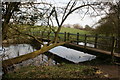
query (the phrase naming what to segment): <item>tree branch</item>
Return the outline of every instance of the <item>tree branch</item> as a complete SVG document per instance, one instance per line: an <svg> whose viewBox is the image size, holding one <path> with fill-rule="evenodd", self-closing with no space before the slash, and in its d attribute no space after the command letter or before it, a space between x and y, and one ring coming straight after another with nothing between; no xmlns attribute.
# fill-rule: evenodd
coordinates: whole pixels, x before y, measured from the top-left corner
<svg viewBox="0 0 120 80"><path fill-rule="evenodd" d="M14 28L10 26L13 30L17 31L19 34L26 35L34 39L40 43L41 44L42 44L44 43L36 38L36 37L29 34L20 32L19 30Z"/></svg>
<svg viewBox="0 0 120 80"><path fill-rule="evenodd" d="M15 64L19 63L26 60L34 58L39 55L45 52L46 52L51 49L57 46L58 46L62 45L68 42L62 42L60 43L55 43L48 46L44 45L40 50L34 51L34 52L23 55L10 59L9 59L2 61L2 65L4 69L7 68L7 67L12 65Z"/></svg>

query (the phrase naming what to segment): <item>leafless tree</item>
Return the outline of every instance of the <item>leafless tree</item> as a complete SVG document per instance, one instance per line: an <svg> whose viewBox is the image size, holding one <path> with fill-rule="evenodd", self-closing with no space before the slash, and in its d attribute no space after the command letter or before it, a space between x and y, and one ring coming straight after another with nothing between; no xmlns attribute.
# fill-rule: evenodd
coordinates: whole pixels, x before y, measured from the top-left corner
<svg viewBox="0 0 120 80"><path fill-rule="evenodd" d="M39 43L44 45L43 46L41 49L31 53L27 54L14 58L6 60L3 61L3 66L4 68L13 64L15 64L31 58L33 58L39 55L40 54L45 52L57 46L62 45L68 42L61 42L57 43L58 41L58 36L63 24L68 17L69 15L78 10L78 11L83 9L84 8L90 9L88 8L90 8L94 10L94 6L98 6L100 4L96 3L82 2L82 3L78 0L71 0L65 5L67 6L62 7L58 7L51 5L48 6L50 7L46 10L45 10L44 14L42 14L42 18L40 16L41 16L40 14L42 13L39 12L38 11L39 15L38 17L40 17L41 19L42 20L44 21L45 18L45 25L49 27L50 27L50 28L54 33L55 36L53 40L50 41L50 43L46 44L43 43L43 41L37 39L35 36L28 34L20 32L19 30L14 27L12 28L15 30L20 34L27 35L33 38L39 42ZM54 18L58 26L55 28L57 28L56 30L52 29L53 25L53 18ZM7 6L13 6L13 3L9 4L11 5L6 5ZM22 17L23 20L25 18L26 21L26 16L23 17L22 15L23 19ZM60 21L59 16L60 15L62 16ZM30 3L30 5L32 6L31 4L35 4L34 3ZM19 21L20 19L17 21L13 23L15 23ZM17 4L19 3L16 3L16 6L18 6ZM34 9L37 8L36 6ZM44 5L46 6L45 3ZM15 5L14 8L15 10ZM87 11L86 14L88 11L87 9ZM33 17L35 16L30 16ZM7 20L9 21L10 19ZM23 4L25 4L24 2ZM42 9L44 9L43 7ZM15 20L17 20L16 18ZM8 23L10 22L6 22ZM28 3L27 4L28 6ZM60 14L61 13L63 14Z"/></svg>

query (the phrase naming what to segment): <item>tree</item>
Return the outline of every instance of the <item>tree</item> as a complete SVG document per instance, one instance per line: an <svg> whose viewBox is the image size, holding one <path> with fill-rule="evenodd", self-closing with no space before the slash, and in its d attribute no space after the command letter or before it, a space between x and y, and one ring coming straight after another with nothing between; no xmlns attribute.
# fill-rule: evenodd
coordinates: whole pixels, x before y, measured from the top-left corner
<svg viewBox="0 0 120 80"><path fill-rule="evenodd" d="M85 26L84 30L88 30L89 31L93 29L88 25L85 25Z"/></svg>
<svg viewBox="0 0 120 80"><path fill-rule="evenodd" d="M3 4L2 2L3 7L2 5L3 9L2 7L2 19L4 20L2 24L2 36L3 38L1 39L4 39L2 40L7 39L8 27L9 29L8 24L10 21L11 17L15 11L18 11L18 9L20 2L5 2L3 6Z"/></svg>
<svg viewBox="0 0 120 80"><path fill-rule="evenodd" d="M40 20L42 20L46 23L42 25L44 25L48 27L49 27L50 31L53 31L55 36L48 44L43 44L45 43L41 40L39 40L34 36L30 34L24 33L20 31L15 27L17 25L13 25L13 23L11 28L18 32L18 33L22 35L26 35L30 37L31 37L37 41L44 46L40 49L34 52L27 54L14 58L3 61L3 67L6 68L6 67L11 65L14 64L21 62L28 59L33 58L40 54L45 52L57 46L62 45L68 42L59 42L58 44L58 36L63 24L69 15L76 11L76 10L81 9L84 7L89 7L93 9L93 6L99 5L100 4L93 3L83 2L83 4L78 4L80 5L76 4L80 2L76 0L70 0L65 7L61 8L50 5L48 5L50 6L46 8L48 9L43 9L42 7L42 10L45 10L44 13L45 14L41 13L43 14L42 17L41 17L40 13L41 15L40 11L39 14ZM53 27L53 17L56 20L57 24L58 25L56 30L55 30L51 27ZM58 16L60 13L60 12L62 13L62 17L60 21ZM22 17L22 19L27 19L24 17ZM33 4L35 3L30 3L30 5ZM18 23L20 21L18 20L17 20ZM47 5L49 4L45 4L43 5ZM32 20L34 19L29 19ZM15 21L14 24L16 23ZM35 8L37 8L36 6ZM16 19L14 20L16 21Z"/></svg>
<svg viewBox="0 0 120 80"><path fill-rule="evenodd" d="M70 24L64 24L63 27L73 28L72 27L72 25Z"/></svg>
<svg viewBox="0 0 120 80"><path fill-rule="evenodd" d="M110 3L106 5L109 6L109 12L106 12L105 10L106 16L100 20L99 20L98 24L100 25L96 28L96 32L101 34L105 34L107 36L114 36L119 39L117 41L117 45L118 49L117 52L120 53L120 39L119 41L120 37L120 1L115 3Z"/></svg>
<svg viewBox="0 0 120 80"><path fill-rule="evenodd" d="M74 24L73 27L77 29L81 29L82 30L83 29L82 26L81 26L78 24Z"/></svg>

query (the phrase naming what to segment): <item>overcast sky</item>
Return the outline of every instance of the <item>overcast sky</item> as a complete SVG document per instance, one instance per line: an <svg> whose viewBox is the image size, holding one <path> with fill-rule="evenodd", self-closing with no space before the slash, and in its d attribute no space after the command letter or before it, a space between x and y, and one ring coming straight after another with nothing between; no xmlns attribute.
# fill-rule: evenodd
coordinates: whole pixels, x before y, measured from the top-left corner
<svg viewBox="0 0 120 80"><path fill-rule="evenodd" d="M73 13L71 15L69 15L69 17L66 19L66 21L64 22L64 24L79 24L84 27L85 25L88 25L91 26L95 24L96 22L98 22L98 20L101 18L101 16L97 16L97 17L90 17L90 15L87 15L83 18L84 15L84 13L81 14L80 13ZM43 0L50 3L55 5L53 5L59 7L60 6L61 7L61 6L65 6L69 2L69 0ZM55 27L57 24L54 22ZM82 19L83 18L83 19Z"/></svg>

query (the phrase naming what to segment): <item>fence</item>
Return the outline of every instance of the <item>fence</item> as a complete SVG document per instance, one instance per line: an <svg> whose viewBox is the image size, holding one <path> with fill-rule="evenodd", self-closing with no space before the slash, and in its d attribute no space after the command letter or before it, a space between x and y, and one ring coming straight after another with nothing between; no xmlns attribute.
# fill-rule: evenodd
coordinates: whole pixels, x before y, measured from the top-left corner
<svg viewBox="0 0 120 80"><path fill-rule="evenodd" d="M60 42L61 41L72 41L70 42L78 45L82 45L86 48L87 47L91 47L104 50L109 51L111 51L112 54L114 51L117 51L117 43L118 39L112 36L113 37L109 37L98 35L99 34L92 35L82 34L78 33L76 34L64 32L65 33L59 33L59 38L58 36ZM38 31L40 32L35 32L29 33L37 37L40 37L52 40L54 37L54 33L52 32L44 32Z"/></svg>

